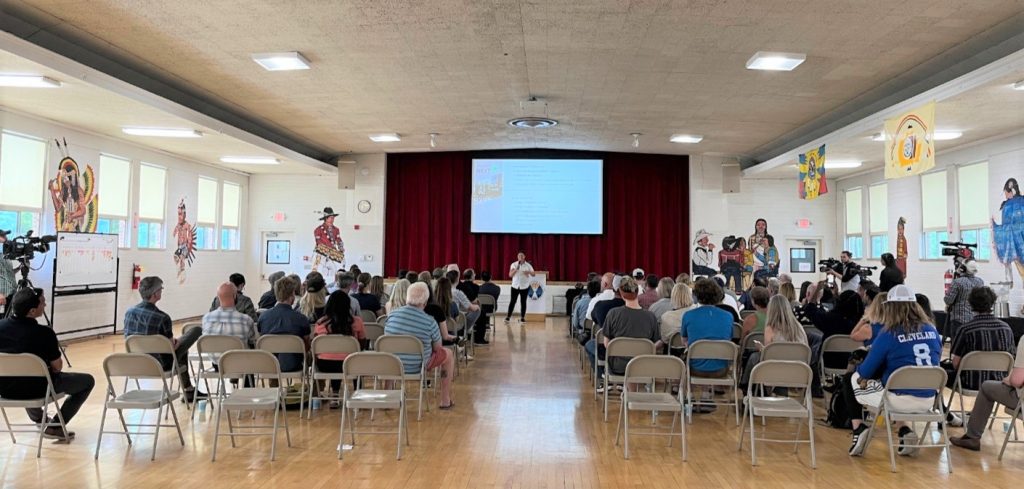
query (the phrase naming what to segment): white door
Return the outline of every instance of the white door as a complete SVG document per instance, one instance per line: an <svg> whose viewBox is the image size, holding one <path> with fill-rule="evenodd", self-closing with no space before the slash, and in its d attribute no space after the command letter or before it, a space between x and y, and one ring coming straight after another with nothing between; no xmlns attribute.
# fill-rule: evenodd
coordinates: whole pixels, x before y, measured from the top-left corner
<svg viewBox="0 0 1024 489"><path fill-rule="evenodd" d="M794 284L798 286L805 280L817 281L820 275L818 261L828 257L821 257L822 238L802 238L800 239L786 239L786 254L781 258L782 264L781 269L786 270L791 274Z"/></svg>
<svg viewBox="0 0 1024 489"><path fill-rule="evenodd" d="M302 272L301 257L294 248L295 243L294 232L262 231L261 236L260 280L259 291L260 295L271 288L266 277L277 271L283 271L287 274Z"/></svg>

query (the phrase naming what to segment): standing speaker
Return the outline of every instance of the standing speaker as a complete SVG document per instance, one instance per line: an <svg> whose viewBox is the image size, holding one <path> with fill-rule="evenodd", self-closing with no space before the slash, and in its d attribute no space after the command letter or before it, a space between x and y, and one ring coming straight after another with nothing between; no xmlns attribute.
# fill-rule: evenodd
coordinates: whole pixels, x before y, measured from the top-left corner
<svg viewBox="0 0 1024 489"><path fill-rule="evenodd" d="M722 193L740 193L740 180L741 168L737 165L729 165L725 166L722 166Z"/></svg>
<svg viewBox="0 0 1024 489"><path fill-rule="evenodd" d="M355 187L356 168L357 166L355 161L339 161L337 162L338 172L338 189L354 189Z"/></svg>

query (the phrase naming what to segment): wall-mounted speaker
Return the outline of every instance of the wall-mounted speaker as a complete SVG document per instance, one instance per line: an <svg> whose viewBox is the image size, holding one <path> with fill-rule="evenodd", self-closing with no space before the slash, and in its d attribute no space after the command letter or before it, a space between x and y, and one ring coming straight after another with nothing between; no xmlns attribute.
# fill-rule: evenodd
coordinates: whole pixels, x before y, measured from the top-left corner
<svg viewBox="0 0 1024 489"><path fill-rule="evenodd" d="M741 169L739 165L727 165L722 167L722 193L740 193L740 181Z"/></svg>
<svg viewBox="0 0 1024 489"><path fill-rule="evenodd" d="M338 189L348 189L350 190L355 188L355 184L357 165L355 161L343 161L339 160L337 163L338 171Z"/></svg>

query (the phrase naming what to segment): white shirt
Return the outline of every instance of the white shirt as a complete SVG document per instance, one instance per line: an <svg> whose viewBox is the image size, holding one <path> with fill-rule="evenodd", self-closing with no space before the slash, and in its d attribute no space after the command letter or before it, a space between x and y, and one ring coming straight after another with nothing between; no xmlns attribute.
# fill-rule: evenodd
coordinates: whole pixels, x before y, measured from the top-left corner
<svg viewBox="0 0 1024 489"><path fill-rule="evenodd" d="M841 282L841 293L849 290L858 291L861 279L860 280L860 275L855 274L850 280L845 282Z"/></svg>
<svg viewBox="0 0 1024 489"><path fill-rule="evenodd" d="M592 313L596 304L601 301L614 299L615 295L613 289L605 289L597 295L590 300L587 311L585 317L586 319L593 320Z"/></svg>
<svg viewBox="0 0 1024 489"><path fill-rule="evenodd" d="M727 294L725 294L723 299L721 303L729 306L735 310L738 313L740 309L739 306L738 301L734 298Z"/></svg>
<svg viewBox="0 0 1024 489"><path fill-rule="evenodd" d="M512 282L511 287L517 289L525 289L529 287L530 281L530 273L534 272L532 265L528 262L524 261L521 266L517 260L510 265L509 274L512 278Z"/></svg>

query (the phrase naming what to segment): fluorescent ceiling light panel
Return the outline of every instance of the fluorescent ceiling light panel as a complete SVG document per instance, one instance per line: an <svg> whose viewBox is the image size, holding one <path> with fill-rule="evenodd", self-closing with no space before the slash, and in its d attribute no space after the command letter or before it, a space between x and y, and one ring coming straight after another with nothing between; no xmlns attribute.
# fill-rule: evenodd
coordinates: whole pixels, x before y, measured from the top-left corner
<svg viewBox="0 0 1024 489"><path fill-rule="evenodd" d="M219 160L224 163L235 164L269 165L275 165L280 164L280 160L274 157L262 156L223 156Z"/></svg>
<svg viewBox="0 0 1024 489"><path fill-rule="evenodd" d="M251 56L253 60L269 71L280 71L303 70L310 69L310 62L298 52L292 52L258 53Z"/></svg>
<svg viewBox="0 0 1024 489"><path fill-rule="evenodd" d="M177 138L196 138L204 136L201 132L193 129L183 128L167 128L145 127L127 127L122 127L122 132L129 135L140 136Z"/></svg>
<svg viewBox="0 0 1024 489"><path fill-rule="evenodd" d="M781 71L791 71L801 64L806 60L806 55L801 53L765 52L759 51L752 56L746 63L746 68L754 70Z"/></svg>
<svg viewBox="0 0 1024 489"><path fill-rule="evenodd" d="M0 74L0 86L7 87L47 88L54 88L61 87L61 82L44 76L38 75L14 74Z"/></svg>
<svg viewBox="0 0 1024 489"><path fill-rule="evenodd" d="M826 158L825 163L825 169L848 169L857 168L862 166L862 161L856 160L844 160L842 159L830 160Z"/></svg>
<svg viewBox="0 0 1024 489"><path fill-rule="evenodd" d="M952 130L936 130L934 133L934 139L938 141L947 140L951 140L959 138L963 135L962 131Z"/></svg>
<svg viewBox="0 0 1024 489"><path fill-rule="evenodd" d="M399 134L395 133L384 133L380 134L373 134L368 137L375 142L396 142L401 141Z"/></svg>
<svg viewBox="0 0 1024 489"><path fill-rule="evenodd" d="M703 140L703 136L699 135L683 134L676 134L670 137L670 141L674 143L687 144L693 144L701 142Z"/></svg>
<svg viewBox="0 0 1024 489"><path fill-rule="evenodd" d="M1024 91L1024 79L1013 84L1012 87L1015 90Z"/></svg>

